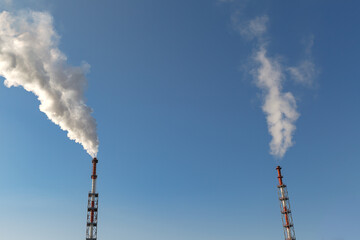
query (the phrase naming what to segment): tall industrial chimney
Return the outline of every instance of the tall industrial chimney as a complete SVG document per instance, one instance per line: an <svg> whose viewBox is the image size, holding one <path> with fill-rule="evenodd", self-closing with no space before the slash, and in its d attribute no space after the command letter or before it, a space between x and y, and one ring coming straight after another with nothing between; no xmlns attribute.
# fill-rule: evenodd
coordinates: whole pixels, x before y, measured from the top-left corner
<svg viewBox="0 0 360 240"><path fill-rule="evenodd" d="M278 192L280 203L281 212L282 216L282 220L284 231L285 240L296 240L292 216L291 212L289 199L288 195L287 186L283 183L282 179L283 177L281 174L281 167L277 165L278 178L277 176L279 183L278 188Z"/></svg>
<svg viewBox="0 0 360 240"><path fill-rule="evenodd" d="M92 187L90 192L89 193L88 197L87 218L86 236L86 240L97 240L97 229L98 209L98 193L96 193L96 181L97 177L96 172L96 165L98 161L95 157L92 161L93 165L92 173L91 177L92 181Z"/></svg>

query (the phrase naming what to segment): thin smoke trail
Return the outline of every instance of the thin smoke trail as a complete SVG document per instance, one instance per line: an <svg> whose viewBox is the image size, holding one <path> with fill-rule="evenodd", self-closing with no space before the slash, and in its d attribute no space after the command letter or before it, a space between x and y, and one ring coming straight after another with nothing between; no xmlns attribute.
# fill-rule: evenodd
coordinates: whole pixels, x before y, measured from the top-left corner
<svg viewBox="0 0 360 240"><path fill-rule="evenodd" d="M11 87L22 87L27 91L34 93L40 102L39 108L41 112L45 113L50 120L59 126L62 130L67 131L67 136L78 143L80 143L89 154L94 157L97 155L99 142L96 130L96 120L91 116L92 110L85 104L84 93L87 82L85 75L89 68L89 64L84 64L80 67L69 66L66 62L67 58L58 48L59 37L54 29L51 15L45 12L25 11L14 14L4 11L0 13L0 76L5 78L4 86Z"/></svg>

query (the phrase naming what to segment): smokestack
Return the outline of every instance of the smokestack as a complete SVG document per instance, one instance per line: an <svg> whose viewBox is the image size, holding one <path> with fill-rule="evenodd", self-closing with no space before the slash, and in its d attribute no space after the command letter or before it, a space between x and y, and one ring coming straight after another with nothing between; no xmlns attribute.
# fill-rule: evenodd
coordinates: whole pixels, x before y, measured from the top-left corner
<svg viewBox="0 0 360 240"><path fill-rule="evenodd" d="M96 172L96 165L98 161L95 157L92 161L93 165L92 173L91 177L92 181L92 187L90 192L89 193L88 197L87 218L86 236L86 240L97 240L97 229L98 209L98 193L96 193L96 181L97 177Z"/></svg>
<svg viewBox="0 0 360 240"><path fill-rule="evenodd" d="M296 240L292 216L291 212L289 199L288 195L287 186L282 182L283 177L281 173L281 167L277 165L278 178L277 176L279 183L278 188L278 192L280 203L280 207L282 216L282 220L284 231L285 240Z"/></svg>

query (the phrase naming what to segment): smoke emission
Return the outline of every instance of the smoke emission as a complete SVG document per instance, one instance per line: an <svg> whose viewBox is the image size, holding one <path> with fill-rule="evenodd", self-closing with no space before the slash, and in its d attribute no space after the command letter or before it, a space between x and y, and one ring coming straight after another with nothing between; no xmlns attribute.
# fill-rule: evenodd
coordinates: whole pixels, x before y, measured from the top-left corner
<svg viewBox="0 0 360 240"><path fill-rule="evenodd" d="M86 151L94 158L97 154L99 144L96 129L96 121L91 115L92 110L85 105L84 92L87 82L85 74L89 69L89 65L84 64L80 67L69 66L66 62L67 58L58 48L59 38L54 29L52 17L49 13L43 12L27 11L20 12L15 14L4 11L0 13L0 75L5 78L4 84L8 87L22 87L26 90L35 94L40 102L39 108L41 112L45 113L50 120L59 126L62 130L67 131L67 136L72 140L81 144Z"/></svg>
<svg viewBox="0 0 360 240"><path fill-rule="evenodd" d="M250 21L245 25L239 25L238 32L244 37L248 39L256 39L258 47L255 50L253 60L256 66L252 71L256 85L262 90L264 99L262 109L266 116L269 132L272 137L270 144L270 153L276 157L281 158L283 157L289 147L293 145L292 137L296 128L295 123L299 116L299 114L296 109L296 101L293 95L289 92L282 92L282 84L285 78L284 72L281 65L274 59L267 56L266 42L264 40L264 35L267 30L268 16L260 16ZM306 77L303 73L303 69L297 68L292 68L292 71L295 75L295 69L298 76L302 76Z"/></svg>
<svg viewBox="0 0 360 240"><path fill-rule="evenodd" d="M292 136L296 128L294 123L298 119L299 115L296 109L296 100L290 92L282 93L282 82L283 76L281 66L275 61L266 56L266 49L262 46L255 56L255 60L260 65L255 72L255 77L256 85L263 90L264 96L264 102L262 109L266 115L269 132L272 137L270 144L271 154L280 158L283 157L289 147L293 146Z"/></svg>

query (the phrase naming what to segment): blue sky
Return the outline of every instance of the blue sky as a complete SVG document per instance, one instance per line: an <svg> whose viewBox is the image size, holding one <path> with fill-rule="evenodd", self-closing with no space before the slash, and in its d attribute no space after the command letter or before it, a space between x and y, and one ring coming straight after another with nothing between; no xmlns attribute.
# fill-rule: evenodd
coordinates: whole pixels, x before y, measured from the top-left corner
<svg viewBox="0 0 360 240"><path fill-rule="evenodd" d="M249 63L256 43L244 39L234 28L231 18L238 11L240 20L245 22L258 16L268 15L267 48L269 56L276 58L285 66L295 65L306 57L306 40L312 37L311 59L319 72L310 88L286 78L283 85L284 91L291 91L297 102L297 110L300 114L293 139L294 143L280 162L289 192L297 238L312 240L337 240L354 239L357 235L360 195L358 170L360 166L359 129L360 114L358 90L360 86L358 64L360 33L358 28L360 4L353 0L345 4L338 1L234 1L221 2L214 0L182 1L146 0L14 1L10 4L1 4L3 9L11 11L27 8L38 11L49 11L54 18L54 25L61 38L59 48L67 55L69 65L80 65L84 60L91 65L86 96L88 105L94 109L93 116L97 119L100 144L98 173L99 209L99 239L156 240L192 240L279 239L283 238L276 184L276 159L268 153L270 139L262 106L261 92L244 66ZM91 157L79 145L72 141L38 109L39 102L34 95L19 88L0 87L0 134L1 169L0 182L1 196L0 239L19 240L25 237L38 240L57 239L75 240L85 238L86 205L90 182Z"/></svg>

